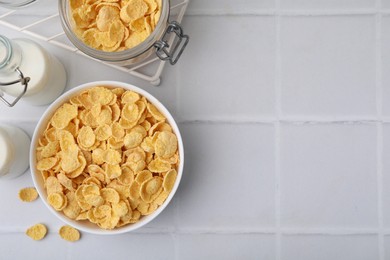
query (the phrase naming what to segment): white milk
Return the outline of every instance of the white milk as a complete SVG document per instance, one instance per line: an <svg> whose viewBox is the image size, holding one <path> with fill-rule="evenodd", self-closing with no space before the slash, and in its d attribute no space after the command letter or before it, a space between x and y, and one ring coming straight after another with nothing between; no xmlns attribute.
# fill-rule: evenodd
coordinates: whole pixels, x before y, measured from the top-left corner
<svg viewBox="0 0 390 260"><path fill-rule="evenodd" d="M12 179L19 176L24 173L27 169L29 165L29 153L30 139L25 132L18 128L10 126L0 125L0 180Z"/></svg>
<svg viewBox="0 0 390 260"><path fill-rule="evenodd" d="M21 99L33 105L43 105L48 104L55 100L64 90L66 83L66 73L64 67L55 57L51 55L35 42L27 39L15 39L11 41L20 47L22 56L21 61L18 67L25 77L30 77L30 81L28 85L27 91ZM23 91L24 87L21 83L8 86L2 86L1 89L6 93L12 96L17 97ZM0 82L9 82L19 78L19 74L15 71L8 75L0 75ZM0 63L1 61L1 52L0 54Z"/></svg>

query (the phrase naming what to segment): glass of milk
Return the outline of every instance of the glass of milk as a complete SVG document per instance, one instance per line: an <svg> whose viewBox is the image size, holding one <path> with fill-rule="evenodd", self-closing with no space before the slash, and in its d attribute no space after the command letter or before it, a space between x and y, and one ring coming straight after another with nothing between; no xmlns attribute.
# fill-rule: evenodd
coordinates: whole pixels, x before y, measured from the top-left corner
<svg viewBox="0 0 390 260"><path fill-rule="evenodd" d="M66 73L64 68L57 58L50 54L40 45L28 39L15 39L11 40L4 36L0 35L0 99L7 105L12 107L21 99L33 105L43 105L51 103L54 100L63 92L66 84ZM4 97L4 93L15 98L10 101Z"/></svg>
<svg viewBox="0 0 390 260"><path fill-rule="evenodd" d="M17 177L24 173L27 169L29 165L29 153L30 139L28 135L22 130L16 127L1 124L0 127L0 180L12 179Z"/></svg>

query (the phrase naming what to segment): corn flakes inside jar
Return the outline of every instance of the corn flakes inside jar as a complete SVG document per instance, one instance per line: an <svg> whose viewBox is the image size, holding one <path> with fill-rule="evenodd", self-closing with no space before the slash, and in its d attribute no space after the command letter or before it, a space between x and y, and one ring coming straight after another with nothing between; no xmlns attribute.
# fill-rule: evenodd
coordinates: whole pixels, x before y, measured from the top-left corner
<svg viewBox="0 0 390 260"><path fill-rule="evenodd" d="M188 36L184 35L180 24L174 21L169 21L170 0L164 0L60 0L60 16L65 33L73 44L84 53L94 58L117 65L124 66L130 65L144 60L154 53L162 60L168 60L171 64L175 64L178 60L189 40ZM173 42L171 40L174 35Z"/></svg>

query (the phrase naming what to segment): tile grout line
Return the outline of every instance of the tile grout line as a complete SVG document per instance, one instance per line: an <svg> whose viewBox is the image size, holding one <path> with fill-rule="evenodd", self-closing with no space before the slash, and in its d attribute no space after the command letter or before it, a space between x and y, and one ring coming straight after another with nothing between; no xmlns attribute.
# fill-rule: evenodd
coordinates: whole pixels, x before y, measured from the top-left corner
<svg viewBox="0 0 390 260"><path fill-rule="evenodd" d="M280 122L276 122L275 125L275 156L274 160L275 166L275 224L276 230L275 228L276 241L275 245L276 249L276 259L279 260L281 259L281 236L282 232L281 227L281 186L280 153L280 146L281 142L280 141L280 132L281 125L280 127Z"/></svg>
<svg viewBox="0 0 390 260"><path fill-rule="evenodd" d="M383 133L382 124L378 122L377 127L377 181L378 197L377 201L378 213L378 244L380 260L384 260L385 259L384 250L384 237L385 231L384 232L383 210L383 184L382 186L383 178L383 169L382 165L383 157Z"/></svg>
<svg viewBox="0 0 390 260"><path fill-rule="evenodd" d="M275 223L276 229L275 236L275 256L276 260L281 260L282 249L281 234L282 234L281 229L281 172L280 165L281 155L280 150L281 140L281 127L280 118L282 114L281 99L281 38L281 27L280 4L280 0L275 0L275 6L276 10L275 17L275 81L275 112L277 119L274 126L275 128L275 156L274 160L275 164Z"/></svg>
<svg viewBox="0 0 390 260"><path fill-rule="evenodd" d="M181 117L180 108L181 104L180 104L179 100L181 93L181 88L180 88L182 77L181 79L181 74L179 68L180 67L175 67L176 87L176 92L175 90L176 97L176 101L175 99L176 105L176 109L175 113L178 119L182 118ZM173 212L174 216L174 232L176 233L178 229L179 223L179 205L180 199L178 196L173 206L174 206ZM175 249L175 260L177 257L177 247L174 238L174 244L173 242ZM181 120L178 120L178 126L180 129L179 121ZM185 155L185 145L184 147L184 157ZM182 131L181 128L180 131Z"/></svg>
<svg viewBox="0 0 390 260"><path fill-rule="evenodd" d="M377 126L377 184L378 194L377 203L378 211L378 240L379 260L385 260L384 235L383 207L383 184L382 186L383 178L383 133L382 122L378 121ZM376 0L376 6L378 11L375 17L375 56L376 68L376 94L377 114L379 118L382 118L382 106L383 108L382 99L383 95L382 90L382 26L382 14L380 13L381 7L381 0Z"/></svg>
<svg viewBox="0 0 390 260"><path fill-rule="evenodd" d="M192 119L186 120L180 119L178 114L176 122L182 124L247 124L268 124L273 125L277 122L285 123L290 124L374 124L379 123L390 124L390 117L386 116L382 117L357 117L353 116L337 117L322 116L316 118L309 116L283 116L268 117L266 116L262 118L254 120L248 119L241 120L239 119ZM29 120L31 119L23 120L8 120L10 119L4 120L0 118L0 123L21 124L37 124L38 120Z"/></svg>
<svg viewBox="0 0 390 260"><path fill-rule="evenodd" d="M271 9L255 10L245 10L247 9L239 10L231 11L231 12L223 10L195 10L197 9L187 11L186 16L198 17L207 16L277 16L302 16L306 17L315 16L351 16L370 15L381 14L386 15L390 15L390 9L369 8L353 9L354 8L336 9L321 10L311 9L290 9L280 10L269 8Z"/></svg>

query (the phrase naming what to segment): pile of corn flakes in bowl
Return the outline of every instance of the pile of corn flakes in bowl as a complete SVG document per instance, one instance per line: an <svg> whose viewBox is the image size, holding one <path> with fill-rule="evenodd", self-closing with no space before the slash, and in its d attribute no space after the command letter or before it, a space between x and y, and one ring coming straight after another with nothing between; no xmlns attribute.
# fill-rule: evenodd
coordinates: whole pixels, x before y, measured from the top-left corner
<svg viewBox="0 0 390 260"><path fill-rule="evenodd" d="M154 50L153 46L155 42L161 38L164 33L168 23L169 11L169 0L59 0L59 7L60 16L63 28L70 41L80 50L88 55L100 60L115 63L130 62L131 64L151 54Z"/></svg>
<svg viewBox="0 0 390 260"><path fill-rule="evenodd" d="M179 130L172 116L161 103L147 92L132 85L111 81L101 81L88 83L75 88L62 95L47 109L38 123L32 139L30 154L30 166L35 186L45 205L59 218L68 224L82 231L97 234L116 234L132 231L146 224L156 217L167 206L177 189L182 175L184 160L183 144Z"/></svg>

